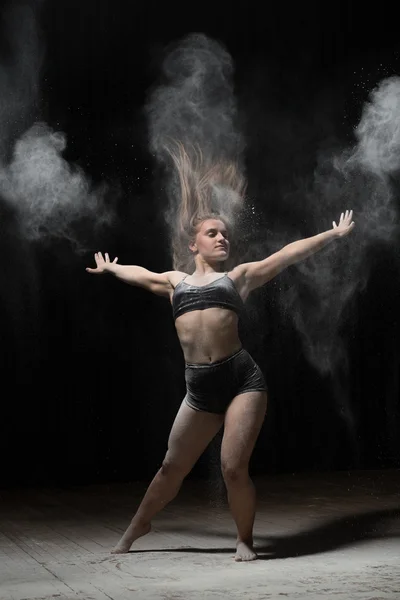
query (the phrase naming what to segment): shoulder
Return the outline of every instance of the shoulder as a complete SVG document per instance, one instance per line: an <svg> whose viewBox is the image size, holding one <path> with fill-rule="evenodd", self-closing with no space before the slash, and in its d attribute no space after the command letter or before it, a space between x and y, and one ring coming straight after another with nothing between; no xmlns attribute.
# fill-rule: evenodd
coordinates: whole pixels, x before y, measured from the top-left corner
<svg viewBox="0 0 400 600"><path fill-rule="evenodd" d="M246 265L244 264L239 264L226 273L235 283L238 283L245 278L246 274Z"/></svg>
<svg viewBox="0 0 400 600"><path fill-rule="evenodd" d="M244 301L247 297L249 292L246 275L246 264L241 264L234 267L234 268L227 272L228 277L233 281L237 290L241 296Z"/></svg>
<svg viewBox="0 0 400 600"><path fill-rule="evenodd" d="M185 277L189 274L179 271L169 271L164 273L173 289L174 288L175 288L178 283Z"/></svg>

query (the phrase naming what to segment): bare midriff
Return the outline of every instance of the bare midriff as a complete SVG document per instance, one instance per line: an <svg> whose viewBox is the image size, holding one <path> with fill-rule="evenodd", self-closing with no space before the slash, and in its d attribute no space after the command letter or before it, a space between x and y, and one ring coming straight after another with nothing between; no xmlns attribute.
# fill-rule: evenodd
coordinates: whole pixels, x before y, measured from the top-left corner
<svg viewBox="0 0 400 600"><path fill-rule="evenodd" d="M235 312L222 308L215 307L202 310L187 312L176 319L175 325L186 363L205 364L212 363L228 357L241 349L241 343L238 333L238 317Z"/></svg>

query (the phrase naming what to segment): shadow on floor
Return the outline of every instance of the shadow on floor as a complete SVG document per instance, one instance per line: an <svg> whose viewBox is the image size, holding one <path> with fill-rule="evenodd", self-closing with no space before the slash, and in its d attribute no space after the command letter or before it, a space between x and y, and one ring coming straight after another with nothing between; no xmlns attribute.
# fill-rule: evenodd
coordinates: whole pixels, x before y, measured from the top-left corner
<svg viewBox="0 0 400 600"><path fill-rule="evenodd" d="M356 544L359 542L400 537L400 508L354 514L336 519L332 519L316 526L291 535L257 537L256 549L260 559L269 560L319 554ZM180 548L134 550L129 553L159 552L187 552L212 554L233 552L233 547L206 548L202 547L179 547Z"/></svg>

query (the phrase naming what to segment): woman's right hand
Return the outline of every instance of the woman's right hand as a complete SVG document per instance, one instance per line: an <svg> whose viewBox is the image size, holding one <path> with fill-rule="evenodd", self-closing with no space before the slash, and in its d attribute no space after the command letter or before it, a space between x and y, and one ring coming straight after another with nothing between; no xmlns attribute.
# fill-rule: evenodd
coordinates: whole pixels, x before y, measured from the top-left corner
<svg viewBox="0 0 400 600"><path fill-rule="evenodd" d="M116 263L119 260L117 256L111 263L108 253L105 253L105 259L100 251L94 255L96 264L96 268L86 268L87 272L95 274L102 274L108 271L108 265Z"/></svg>

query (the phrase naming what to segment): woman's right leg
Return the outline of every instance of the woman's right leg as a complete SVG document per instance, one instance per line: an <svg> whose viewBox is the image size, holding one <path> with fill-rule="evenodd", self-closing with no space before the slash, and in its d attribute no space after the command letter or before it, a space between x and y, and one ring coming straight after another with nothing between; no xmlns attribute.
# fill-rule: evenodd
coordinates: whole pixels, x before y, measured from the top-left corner
<svg viewBox="0 0 400 600"><path fill-rule="evenodd" d="M192 409L183 401L173 424L168 441L168 449L161 467L150 484L142 501L128 528L115 548L112 552L117 553L128 552L133 542L138 538L149 532L151 527L150 522L153 517L177 495L184 479L221 427L225 416Z"/></svg>

